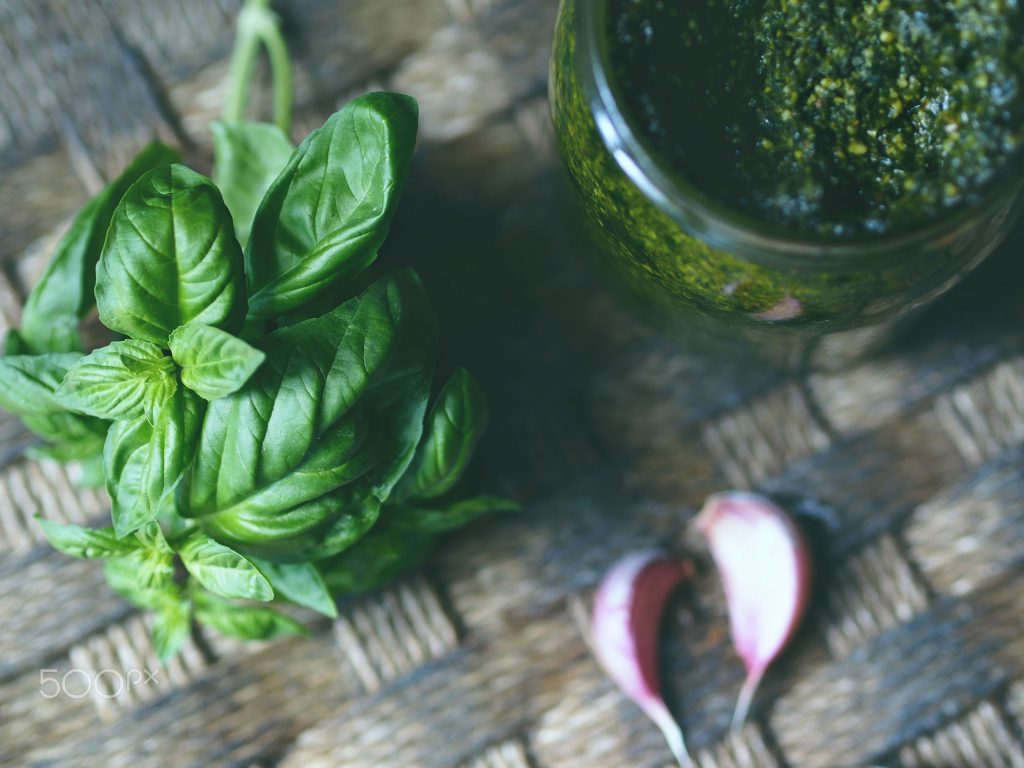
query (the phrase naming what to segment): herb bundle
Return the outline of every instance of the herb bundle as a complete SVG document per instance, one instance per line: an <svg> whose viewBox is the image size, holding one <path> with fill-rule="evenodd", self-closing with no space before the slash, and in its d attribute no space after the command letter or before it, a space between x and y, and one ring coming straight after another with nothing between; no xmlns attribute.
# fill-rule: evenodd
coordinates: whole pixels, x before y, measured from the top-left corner
<svg viewBox="0 0 1024 768"><path fill-rule="evenodd" d="M238 95L230 99L231 118L214 125L215 182L178 163L174 150L154 143L80 212L24 307L22 328L9 334L0 366L0 406L19 415L43 441L35 455L82 464L103 480L112 502L112 527L94 529L40 520L50 544L71 556L104 559L110 586L133 604L155 612L154 641L163 659L174 654L197 621L228 635L259 640L304 628L266 603L287 601L336 617L334 595L368 590L421 561L441 534L486 513L516 507L495 497L452 498L487 421L486 401L471 374L458 369L429 406L437 347L437 322L419 277L409 268L377 277L371 268L388 233L413 153L419 112L412 97L376 92L353 100L294 149L281 125L241 122ZM279 58L283 50L264 3L250 1L241 20L234 75L249 78L254 45L263 41ZM92 309L119 340L85 355L79 328ZM290 98L277 100L287 118L290 123Z"/></svg>

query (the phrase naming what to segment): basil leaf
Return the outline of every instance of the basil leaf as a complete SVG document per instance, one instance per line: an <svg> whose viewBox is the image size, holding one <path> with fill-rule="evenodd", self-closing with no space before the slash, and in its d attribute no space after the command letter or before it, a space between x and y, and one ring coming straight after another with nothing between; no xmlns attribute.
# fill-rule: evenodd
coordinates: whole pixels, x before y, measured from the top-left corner
<svg viewBox="0 0 1024 768"><path fill-rule="evenodd" d="M55 398L54 394L68 371L83 357L79 353L52 353L41 355L6 356L0 359L0 407L20 416L43 416L67 411Z"/></svg>
<svg viewBox="0 0 1024 768"><path fill-rule="evenodd" d="M364 537L350 548L330 558L317 562L317 566L331 592L338 595L355 595L364 593L382 586L425 562L433 551L438 541L438 536L427 532L395 527L382 520Z"/></svg>
<svg viewBox="0 0 1024 768"><path fill-rule="evenodd" d="M164 355L159 347L149 342L132 340L113 343L86 356L69 369L56 393L56 400L67 408L100 418L113 420L137 418L144 415L151 421L155 419L156 410L177 388L174 361Z"/></svg>
<svg viewBox="0 0 1024 768"><path fill-rule="evenodd" d="M140 573L142 566L142 553L136 552L128 556L110 559L104 563L104 574L111 589L125 600L144 610L158 610L164 607L181 601L180 589L174 584L162 589L146 589L140 586Z"/></svg>
<svg viewBox="0 0 1024 768"><path fill-rule="evenodd" d="M22 422L35 434L52 443L52 452L47 452L47 446L35 447L28 452L32 455L44 456L62 461L91 458L102 452L108 423L97 419L69 412L64 412L38 416L22 416Z"/></svg>
<svg viewBox="0 0 1024 768"><path fill-rule="evenodd" d="M337 607L320 573L312 563L283 564L253 559L253 562L269 581L278 597L282 597L294 603L311 609L331 618L338 618Z"/></svg>
<svg viewBox="0 0 1024 768"><path fill-rule="evenodd" d="M167 542L160 525L156 522L149 522L135 532L136 539L148 550L171 554L172 550Z"/></svg>
<svg viewBox="0 0 1024 768"><path fill-rule="evenodd" d="M3 354L9 356L32 354L32 350L29 347L22 334L14 328L9 328L4 338L4 347Z"/></svg>
<svg viewBox="0 0 1024 768"><path fill-rule="evenodd" d="M246 254L246 269L250 294L250 318L273 318L295 310L329 292L339 292L374 261L395 213L413 153L419 111L412 97L387 93L372 93L353 100L304 140L265 195L256 214Z"/></svg>
<svg viewBox="0 0 1024 768"><path fill-rule="evenodd" d="M191 323L175 330L170 336L169 343L174 360L182 369L181 374L182 382L206 400L211 401L235 392L248 380L265 359L265 354L226 332L210 326L195 323Z"/></svg>
<svg viewBox="0 0 1024 768"><path fill-rule="evenodd" d="M149 444L153 434L153 427L143 417L134 420L115 422L109 430L104 449L104 474L106 489L112 501L112 518L117 536L125 536L156 517L156 513L149 515L141 506L142 493L141 484L149 459Z"/></svg>
<svg viewBox="0 0 1024 768"><path fill-rule="evenodd" d="M250 122L212 122L210 128L213 138L214 161L213 180L222 193L233 220L237 239L243 247L248 239L253 220L260 202L270 185L286 165L293 151L292 143L282 130L274 124Z"/></svg>
<svg viewBox="0 0 1024 768"><path fill-rule="evenodd" d="M180 546L179 555L186 568L202 586L215 594L229 598L238 598L268 601L275 596L270 583L251 562L233 550L198 532L189 536Z"/></svg>
<svg viewBox="0 0 1024 768"><path fill-rule="evenodd" d="M135 532L135 536L145 549L139 569L139 585L146 589L166 589L173 584L174 571L173 560L173 552L165 538L159 524L155 522L150 522Z"/></svg>
<svg viewBox="0 0 1024 768"><path fill-rule="evenodd" d="M236 605L217 600L205 595L197 595L196 610L196 618L205 625L224 635L247 640L267 640L278 636L291 634L300 635L307 635L308 631L302 624L270 608L253 606Z"/></svg>
<svg viewBox="0 0 1024 768"><path fill-rule="evenodd" d="M180 649L185 640L189 637L191 629L191 615L188 604L184 601L166 602L155 615L152 630L152 637L157 654L161 662L167 663Z"/></svg>
<svg viewBox="0 0 1024 768"><path fill-rule="evenodd" d="M442 390L428 418L427 433L418 448L412 464L402 480L398 493L399 498L431 499L441 496L450 490L462 476L477 444L485 431L489 416L485 396L474 378L465 369L459 369L452 376Z"/></svg>
<svg viewBox="0 0 1024 768"><path fill-rule="evenodd" d="M37 516L36 518L48 542L57 550L70 556L89 559L104 559L123 556L139 549L140 545L138 541L119 539L111 528L89 528L47 520Z"/></svg>
<svg viewBox="0 0 1024 768"><path fill-rule="evenodd" d="M97 451L88 456L77 460L75 483L78 487L92 489L103 488L105 483L103 471L103 458L102 454L103 446L101 442L98 447Z"/></svg>
<svg viewBox="0 0 1024 768"><path fill-rule="evenodd" d="M96 298L102 324L117 332L165 347L171 331L192 321L238 331L246 313L241 251L235 238L231 219L218 190L210 180L181 165L170 165L151 170L130 188L115 210L97 269Z"/></svg>
<svg viewBox="0 0 1024 768"><path fill-rule="evenodd" d="M486 514L518 511L522 508L517 502L494 496L480 496L454 502L441 508L427 508L401 505L388 509L389 518L395 525L431 532L444 532L459 528Z"/></svg>
<svg viewBox="0 0 1024 768"><path fill-rule="evenodd" d="M34 356L13 356L0 358L0 407L21 417L26 426L36 434L53 444L54 457L63 460L88 457L100 450L108 424L94 418L70 412L56 400L55 393L66 373L82 356L75 353L52 353Z"/></svg>
<svg viewBox="0 0 1024 768"><path fill-rule="evenodd" d="M421 434L436 344L436 322L421 283L411 270L384 277L359 296L321 317L275 331L265 339L266 362L241 391L210 403L182 514L199 519L202 527L214 537L259 557L292 561L325 557L350 545L373 524L381 504L407 467Z"/></svg>
<svg viewBox="0 0 1024 768"><path fill-rule="evenodd" d="M139 586L144 589L165 589L173 584L174 572L173 558L171 554L153 551L149 551L142 557L139 568Z"/></svg>
<svg viewBox="0 0 1024 768"><path fill-rule="evenodd" d="M442 509L425 509L388 506L382 515L382 519L359 541L339 554L315 563L330 591L339 595L361 594L377 588L424 563L435 548L441 533L459 527L484 514L495 512L516 511L521 507L517 503L496 497L482 496L454 503Z"/></svg>
<svg viewBox="0 0 1024 768"><path fill-rule="evenodd" d="M158 142L153 142L143 149L121 175L107 186L82 209L60 242L48 267L28 298L22 313L22 334L28 348L36 352L65 352L82 350L78 325L95 303L96 266L114 210L131 185L146 172L158 166L174 162L178 159L178 152Z"/></svg>
<svg viewBox="0 0 1024 768"><path fill-rule="evenodd" d="M100 487L104 484L100 473L98 483L92 483L96 476L90 473L98 460L101 473L102 471L102 454L106 429L106 423L98 422L103 427L103 431L89 432L81 436L71 437L68 428L60 427L55 430L62 442L29 446L25 452L26 456L38 461L47 460L62 462L80 461L89 464L88 472L84 473L82 481L76 483L81 487ZM78 414L60 414L69 420ZM54 425L53 417L46 420L48 425ZM76 421L69 421L69 426L74 427ZM41 430L33 429L37 434L41 434Z"/></svg>
<svg viewBox="0 0 1024 768"><path fill-rule="evenodd" d="M166 509L162 510L159 519L166 533L166 537L175 544L197 529L195 521L187 520L179 515L176 505L172 505Z"/></svg>
<svg viewBox="0 0 1024 768"><path fill-rule="evenodd" d="M202 418L202 401L188 389L179 389L162 405L152 426L145 418L115 422L108 435L104 453L104 469L108 493L111 497L114 528L119 536L125 536L151 521L171 506L175 490L191 463Z"/></svg>

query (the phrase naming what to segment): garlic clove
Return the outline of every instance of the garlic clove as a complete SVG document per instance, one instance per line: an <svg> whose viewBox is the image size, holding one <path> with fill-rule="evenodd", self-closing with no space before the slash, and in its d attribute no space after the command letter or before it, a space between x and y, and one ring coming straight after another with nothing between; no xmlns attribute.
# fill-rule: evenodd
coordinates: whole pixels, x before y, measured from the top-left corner
<svg viewBox="0 0 1024 768"><path fill-rule="evenodd" d="M649 550L622 557L604 576L595 595L590 638L592 649L598 661L618 687L644 711L662 731L674 755L681 766L692 766L681 730L665 704L661 691L658 666L658 632L666 602L674 588L683 580L692 577L694 570L691 562L673 557L661 550Z"/></svg>
<svg viewBox="0 0 1024 768"><path fill-rule="evenodd" d="M805 612L811 591L812 559L804 536L788 514L767 498L753 493L729 491L709 496L694 524L705 536L722 580L727 602L733 643L746 669L747 675L738 699L732 726L737 731L745 721L756 690L766 670L792 638Z"/></svg>

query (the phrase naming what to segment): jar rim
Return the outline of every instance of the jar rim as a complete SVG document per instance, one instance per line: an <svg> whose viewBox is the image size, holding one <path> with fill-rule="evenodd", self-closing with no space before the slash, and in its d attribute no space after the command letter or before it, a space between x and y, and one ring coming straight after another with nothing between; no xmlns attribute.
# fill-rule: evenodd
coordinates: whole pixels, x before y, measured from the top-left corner
<svg viewBox="0 0 1024 768"><path fill-rule="evenodd" d="M917 248L930 241L955 239L981 216L1002 203L1006 195L1020 186L1021 180L1011 171L1004 170L1002 179L994 180L977 203L958 207L904 231L852 237L830 236L788 230L743 213L709 196L677 173L666 169L621 98L621 86L610 78L610 35L605 33L610 0L576 0L576 49L584 94L603 143L625 175L651 202L688 232L714 247L735 252L754 260L806 260L820 263L821 258L863 260ZM1024 153L1017 152L1010 165L1024 165Z"/></svg>

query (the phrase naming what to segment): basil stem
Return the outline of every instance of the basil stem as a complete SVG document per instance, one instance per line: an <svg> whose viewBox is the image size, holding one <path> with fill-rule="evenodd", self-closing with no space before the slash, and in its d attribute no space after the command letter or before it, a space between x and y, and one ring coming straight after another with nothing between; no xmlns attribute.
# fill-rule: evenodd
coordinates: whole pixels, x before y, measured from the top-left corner
<svg viewBox="0 0 1024 768"><path fill-rule="evenodd" d="M261 44L266 48L270 62L274 89L274 111L275 123L287 134L291 133L293 94L291 65L286 45L280 31L277 17L270 9L268 0L247 0L238 17L236 40L229 67L228 88L223 116L226 123L243 121L255 60Z"/></svg>

